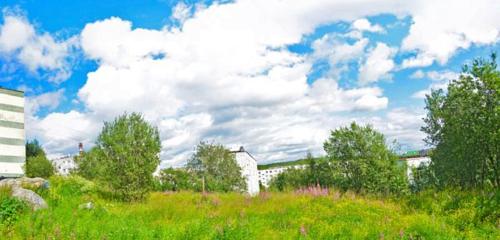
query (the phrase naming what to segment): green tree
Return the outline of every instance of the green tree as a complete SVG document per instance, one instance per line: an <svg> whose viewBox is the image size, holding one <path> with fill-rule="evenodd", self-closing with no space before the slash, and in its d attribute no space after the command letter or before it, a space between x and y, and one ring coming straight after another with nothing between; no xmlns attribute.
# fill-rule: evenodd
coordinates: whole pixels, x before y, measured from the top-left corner
<svg viewBox="0 0 500 240"><path fill-rule="evenodd" d="M458 186L469 188L491 186L498 188L500 181L500 165L498 159L500 151L500 73L497 67L496 58L493 53L489 60L481 59L476 59L469 65L465 65L459 78L450 82L446 92L442 90L436 90L426 97L426 108L428 112L424 120L425 126L421 130L427 134L425 141L435 147L432 156L432 169L441 184L445 186Z"/></svg>
<svg viewBox="0 0 500 240"><path fill-rule="evenodd" d="M105 175L104 171L103 166L100 162L102 158L101 151L98 147L94 147L87 152L82 153L81 155L75 156L74 160L78 167L76 170L77 174L87 179L91 180L95 179L99 176Z"/></svg>
<svg viewBox="0 0 500 240"><path fill-rule="evenodd" d="M43 149L39 143L38 140L35 139L31 141L27 141L26 146L26 158L38 156L45 156L45 153Z"/></svg>
<svg viewBox="0 0 500 240"><path fill-rule="evenodd" d="M27 159L25 166L25 172L26 176L31 177L35 177L48 178L53 175L54 175L54 168L50 161L44 156L46 155L35 155L37 156L32 156Z"/></svg>
<svg viewBox="0 0 500 240"><path fill-rule="evenodd" d="M163 169L160 173L159 179L161 184L161 191L178 191L183 190L202 191L202 183L200 178L192 173L182 169L166 168L168 169Z"/></svg>
<svg viewBox="0 0 500 240"><path fill-rule="evenodd" d="M197 145L195 152L192 157L188 161L187 166L187 170L194 173L205 181L205 190L210 191L221 191L225 192L232 191L244 191L246 188L246 182L241 173L241 169L237 163L235 157L236 156L223 146L219 144L211 144L203 142Z"/></svg>
<svg viewBox="0 0 500 240"><path fill-rule="evenodd" d="M98 137L94 152L91 152L94 164L98 162L94 167L96 178L104 183L112 196L125 201L142 200L150 190L153 182L153 173L160 163L159 156L161 147L159 134L157 128L152 126L146 122L140 114L136 113L121 115L112 122L105 122L102 131ZM99 166L102 169L96 169L95 166Z"/></svg>
<svg viewBox="0 0 500 240"><path fill-rule="evenodd" d="M370 125L366 126L359 126L354 122L348 127L342 127L331 132L329 139L324 144L324 150L326 151L328 160L333 164L336 172L341 178L340 186L345 189L349 189L360 192L396 193L405 192L408 187L405 171L406 169L397 165L398 157L387 147L384 135L374 130Z"/></svg>

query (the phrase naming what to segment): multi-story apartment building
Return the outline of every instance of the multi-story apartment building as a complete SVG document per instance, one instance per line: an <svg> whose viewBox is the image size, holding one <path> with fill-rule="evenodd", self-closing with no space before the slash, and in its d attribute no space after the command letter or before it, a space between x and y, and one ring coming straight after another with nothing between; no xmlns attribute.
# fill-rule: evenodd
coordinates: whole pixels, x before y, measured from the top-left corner
<svg viewBox="0 0 500 240"><path fill-rule="evenodd" d="M24 175L23 164L24 166L26 158L25 155L25 142L24 119L24 93L20 91L7 89L0 87L0 178L11 177L18 177Z"/></svg>

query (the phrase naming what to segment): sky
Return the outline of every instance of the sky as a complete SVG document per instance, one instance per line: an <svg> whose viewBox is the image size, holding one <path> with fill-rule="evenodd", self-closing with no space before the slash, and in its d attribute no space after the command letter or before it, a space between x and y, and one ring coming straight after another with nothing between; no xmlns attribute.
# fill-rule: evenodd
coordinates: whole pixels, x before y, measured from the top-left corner
<svg viewBox="0 0 500 240"><path fill-rule="evenodd" d="M420 131L425 113L425 96L432 89L445 89L448 83L459 76L462 66L477 57L485 57L500 50L500 2L496 0L422 0L410 1L378 0L288 0L194 1L153 0L65 1L1 0L0 5L0 86L24 91L26 97L25 118L26 138L39 140L50 157L76 153L79 141L88 149L92 147L105 121L109 121L126 112L141 112L146 120L159 129L162 147L160 156L162 167L181 166L191 155L196 144L201 141L216 142L233 149L243 146L261 163L301 159L309 152L317 156L325 153L322 148L331 131L354 121L370 125L386 135L389 144L397 141L400 151L427 148L422 139L426 136Z"/></svg>

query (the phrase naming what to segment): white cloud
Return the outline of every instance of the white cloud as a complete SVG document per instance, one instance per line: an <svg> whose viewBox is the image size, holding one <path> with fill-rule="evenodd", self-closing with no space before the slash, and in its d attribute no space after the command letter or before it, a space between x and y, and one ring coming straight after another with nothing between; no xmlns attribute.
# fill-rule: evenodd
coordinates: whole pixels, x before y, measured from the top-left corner
<svg viewBox="0 0 500 240"><path fill-rule="evenodd" d="M360 66L359 71L359 78L358 80L361 85L365 85L374 82L376 82L381 79L388 79L392 76L388 73L393 70L395 66L394 62L392 58L396 51L394 48L389 47L383 43L377 43L376 47L369 52L367 58L364 63Z"/></svg>
<svg viewBox="0 0 500 240"><path fill-rule="evenodd" d="M292 53L286 47L291 44L300 43L305 35L312 33L319 26L337 21L349 21L384 12L406 13L402 3L394 1L379 1L376 6L370 5L371 1L344 2L338 1L298 1L293 4L284 1L244 0L233 3L218 4L198 9L177 28L167 26L160 30L133 28L132 23L115 17L87 24L81 34L81 48L86 57L97 62L97 69L87 74L87 81L77 95L86 108L82 112L52 113L42 118L34 117L35 136L39 136L49 152L71 152L80 140L87 145L93 142L103 120L109 120L125 111L136 111L144 113L146 119L159 128L161 133L163 165L178 164L185 160L199 140L214 140L232 146L243 145L259 159L265 161L286 160L302 157L309 150L319 154L329 130L352 121L387 123L388 116L364 119L343 117L339 112L354 111L375 111L387 108L388 100L379 87L341 88L334 78L323 78L309 85L306 79L311 70L311 57L327 58L332 63L341 63L361 58L369 40L361 38L350 44L328 36L315 44L315 57ZM363 66L364 83L374 82L386 77L394 67L392 59L393 49L380 42L369 54ZM404 131L393 130L394 135ZM380 67L373 61L381 61Z"/></svg>
<svg viewBox="0 0 500 240"><path fill-rule="evenodd" d="M360 38L354 43L350 44L344 39L337 35L333 34L327 34L322 37L314 41L311 46L314 51L312 55L312 60L315 61L316 60L327 59L329 63L330 67L330 71L329 75L333 77L338 79L341 73L347 70L347 65L351 62L360 62L365 53L364 51L369 42L368 38Z"/></svg>
<svg viewBox="0 0 500 240"><path fill-rule="evenodd" d="M428 0L416 1L409 4L413 22L410 28L409 34L403 41L402 46L402 50L409 51L415 51L417 55L404 61L402 67L416 67L429 66L435 61L442 65L446 63L451 56L459 49L467 49L473 44L481 45L494 43L500 41L500 14L498 14L498 0L463 0L459 1L449 0L438 1Z"/></svg>
<svg viewBox="0 0 500 240"><path fill-rule="evenodd" d="M382 96L382 89L375 87L366 88L344 89L339 88L336 82L331 79L319 79L314 82L308 95L312 101L311 108L319 112L327 112L350 111L356 110L363 111L374 111L386 108L388 103L388 98Z"/></svg>
<svg viewBox="0 0 500 240"><path fill-rule="evenodd" d="M425 77L425 72L423 72L423 71L419 69L420 70L415 71L411 76L410 74L410 78L415 79L420 79L424 77Z"/></svg>
<svg viewBox="0 0 500 240"><path fill-rule="evenodd" d="M183 23L190 17L191 17L192 6L189 6L183 2L179 2L173 9L171 18L177 21L182 24Z"/></svg>
<svg viewBox="0 0 500 240"><path fill-rule="evenodd" d="M60 104L64 97L64 94L65 90L63 89L59 89L59 90L52 92L47 92L40 95L35 96L26 98L25 111L26 115L34 115L42 108L48 108L49 110L53 110L57 108Z"/></svg>
<svg viewBox="0 0 500 240"><path fill-rule="evenodd" d="M426 77L430 79L432 81L428 88L415 92L412 96L413 98L424 99L425 99L426 95L430 94L432 90L436 90L441 89L446 90L448 85L450 81L458 78L460 74L455 72L449 71L429 71L431 72L423 73L423 77L427 76Z"/></svg>
<svg viewBox="0 0 500 240"><path fill-rule="evenodd" d="M3 9L3 18L4 22L0 27L0 56L13 58L26 66L29 71L36 74L38 70L43 70L49 72L43 76L52 82L59 83L67 79L71 76L71 68L69 60L70 53L76 43L77 39L73 37L62 41L56 40L53 36L48 33L37 33L34 27L24 16L11 11L7 9Z"/></svg>
<svg viewBox="0 0 500 240"><path fill-rule="evenodd" d="M377 24L373 25L371 23L368 19L364 18L363 18L355 20L352 24L352 28L355 30L361 31L376 32L380 33L385 31L383 27Z"/></svg>

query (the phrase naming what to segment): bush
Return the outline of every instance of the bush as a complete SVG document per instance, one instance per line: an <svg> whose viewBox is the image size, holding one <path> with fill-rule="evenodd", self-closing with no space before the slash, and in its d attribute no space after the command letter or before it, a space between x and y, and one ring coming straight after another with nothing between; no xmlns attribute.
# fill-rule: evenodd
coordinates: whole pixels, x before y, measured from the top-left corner
<svg viewBox="0 0 500 240"><path fill-rule="evenodd" d="M50 161L46 158L44 154L43 155L39 155L31 157L28 158L25 165L25 172L26 176L31 177L35 177L48 178L53 175L54 175L54 168Z"/></svg>
<svg viewBox="0 0 500 240"><path fill-rule="evenodd" d="M18 199L11 196L11 189L7 187L0 187L0 224L5 225L10 225L18 220L20 214L28 209L28 205L24 202Z"/></svg>
<svg viewBox="0 0 500 240"><path fill-rule="evenodd" d="M222 192L237 191L246 191L246 182L241 173L241 169L235 159L235 155L223 146L219 144L211 144L202 142L196 146L196 150L192 157L188 160L187 167L187 171L196 174L198 179L203 179L205 184L205 190L210 191L218 191Z"/></svg>
<svg viewBox="0 0 500 240"><path fill-rule="evenodd" d="M112 122L105 122L102 131L98 137L94 152L99 164L95 165L94 171L97 181L104 183L101 190L118 200L127 201L142 200L151 189L153 185L153 173L160 163L159 156L161 146L159 134L157 128L152 126L146 122L140 114L133 113L129 115L125 114L117 118Z"/></svg>
<svg viewBox="0 0 500 240"><path fill-rule="evenodd" d="M406 168L397 165L398 156L388 148L384 135L373 129L370 125L364 126L360 126L354 122L348 127L342 127L331 132L329 139L324 144L324 149L330 162L332 162L334 168L342 178L340 187L345 190L349 189L357 192L380 193L396 193L394 194L406 193L408 189L408 184L405 172Z"/></svg>
<svg viewBox="0 0 500 240"><path fill-rule="evenodd" d="M194 174L193 174L181 169L167 168L169 169L163 169L160 173L159 181L161 191L178 191L183 190L202 191L202 182L200 178Z"/></svg>

